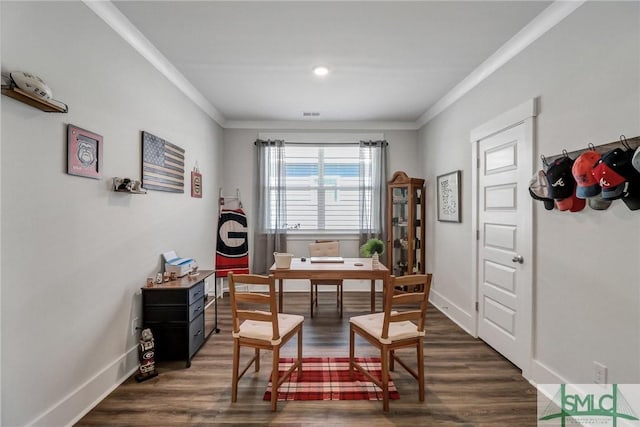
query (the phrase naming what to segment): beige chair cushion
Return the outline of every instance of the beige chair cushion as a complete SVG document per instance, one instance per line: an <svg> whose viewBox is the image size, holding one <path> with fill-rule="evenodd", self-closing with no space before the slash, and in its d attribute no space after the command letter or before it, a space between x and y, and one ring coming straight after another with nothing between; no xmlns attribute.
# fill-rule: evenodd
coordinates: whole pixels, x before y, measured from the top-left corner
<svg viewBox="0 0 640 427"><path fill-rule="evenodd" d="M384 319L384 312L352 317L350 318L350 322L359 327L375 338L383 344L391 344L392 342L404 339L417 337L426 335L424 331L418 333L417 325L409 321L395 322L390 322L389 327L389 335L387 339L382 339L382 330ZM392 315L398 312L392 311Z"/></svg>
<svg viewBox="0 0 640 427"><path fill-rule="evenodd" d="M273 345L277 345L281 343L281 338L287 334L304 321L304 316L278 313L278 323L280 339L276 340L273 340L273 330L271 322L263 321L245 320L240 326L239 333L232 333L233 337L237 338L241 337L260 340L269 342Z"/></svg>

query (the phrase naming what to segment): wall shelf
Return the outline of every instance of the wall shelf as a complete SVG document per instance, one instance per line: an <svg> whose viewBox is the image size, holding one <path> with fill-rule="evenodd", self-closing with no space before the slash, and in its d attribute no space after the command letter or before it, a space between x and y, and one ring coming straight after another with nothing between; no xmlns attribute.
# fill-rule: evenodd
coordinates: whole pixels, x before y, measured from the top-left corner
<svg viewBox="0 0 640 427"><path fill-rule="evenodd" d="M114 192L118 192L132 194L147 194L147 190L142 187L140 181L136 180L130 180L133 184L131 189L121 189L119 188L126 178L113 177L113 183L112 187Z"/></svg>
<svg viewBox="0 0 640 427"><path fill-rule="evenodd" d="M38 109L46 112L63 113L68 113L68 108L66 105L62 106L40 98L33 96L26 92L14 86L8 85L2 85L1 90L2 94L17 100Z"/></svg>
<svg viewBox="0 0 640 427"><path fill-rule="evenodd" d="M120 190L113 190L116 192L132 194L147 194L146 190L144 191L138 191Z"/></svg>

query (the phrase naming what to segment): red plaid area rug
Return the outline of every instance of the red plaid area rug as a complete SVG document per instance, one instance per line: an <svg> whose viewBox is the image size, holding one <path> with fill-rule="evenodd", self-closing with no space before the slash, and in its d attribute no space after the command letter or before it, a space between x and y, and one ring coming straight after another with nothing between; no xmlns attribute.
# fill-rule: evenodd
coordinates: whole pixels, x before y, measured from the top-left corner
<svg viewBox="0 0 640 427"><path fill-rule="evenodd" d="M288 380L283 383L278 391L278 400L382 400L382 390L355 369L354 374L354 381L349 378L349 357L335 358L316 358L303 358L302 377L298 379L298 372L294 371ZM379 358L356 358L357 362L379 379L381 378L381 367ZM280 358L279 374L281 377L294 362L295 358ZM400 399L398 392L390 377L389 382L389 399ZM271 400L272 385L270 381L263 399L267 401Z"/></svg>

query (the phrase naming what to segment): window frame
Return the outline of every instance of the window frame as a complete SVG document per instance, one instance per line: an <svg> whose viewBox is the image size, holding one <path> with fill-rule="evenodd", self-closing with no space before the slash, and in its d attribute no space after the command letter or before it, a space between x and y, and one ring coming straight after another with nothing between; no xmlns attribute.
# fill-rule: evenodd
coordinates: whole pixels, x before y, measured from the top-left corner
<svg viewBox="0 0 640 427"><path fill-rule="evenodd" d="M323 147L337 145L351 145L360 146L360 141L375 140L384 140L384 135L379 133L371 134L339 134L317 133L309 134L301 133L291 134L269 133L261 133L258 135L260 140L283 140L285 144L285 151L287 145L294 146L302 146L307 144L316 147ZM334 235L357 234L361 232L360 227L360 220L361 214L360 209L361 203L358 201L358 220L353 229L328 229L324 228L308 229L303 229L287 228L287 233L294 235ZM320 196L325 194L324 186L324 182L319 182L317 189L318 199L317 203L318 209L326 201ZM323 209L319 216L317 226L326 224L326 210ZM325 163L323 162L318 165L318 177L322 176ZM359 182L355 189L359 194ZM370 185L370 192L374 188ZM318 154L318 158L324 157ZM358 155L358 167L360 166Z"/></svg>

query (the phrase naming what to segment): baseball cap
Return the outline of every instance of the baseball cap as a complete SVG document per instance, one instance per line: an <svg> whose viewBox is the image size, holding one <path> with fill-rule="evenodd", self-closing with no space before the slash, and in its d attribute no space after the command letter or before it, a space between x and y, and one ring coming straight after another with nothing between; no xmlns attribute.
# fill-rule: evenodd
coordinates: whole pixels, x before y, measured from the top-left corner
<svg viewBox="0 0 640 427"><path fill-rule="evenodd" d="M567 156L563 156L552 163L547 170L546 174L548 181L548 188L549 196L557 201L560 200L571 197L574 192L575 186L575 181L571 172L573 160Z"/></svg>
<svg viewBox="0 0 640 427"><path fill-rule="evenodd" d="M613 200L622 198L625 188L625 178L621 173L624 168L625 158L625 151L620 148L615 148L604 155L597 163L593 169L593 175L598 181L602 189L602 197L606 200Z"/></svg>
<svg viewBox="0 0 640 427"><path fill-rule="evenodd" d="M548 183L547 178L543 170L539 170L536 174L534 174L529 183L529 192L532 198L544 202L544 206L546 210L553 210L555 206L553 199L549 197L548 190Z"/></svg>
<svg viewBox="0 0 640 427"><path fill-rule="evenodd" d="M636 155L637 150L628 150L624 152L622 161L616 165L617 171L626 179L625 188L624 188L622 200L631 211L640 209L640 173L633 165L633 160Z"/></svg>
<svg viewBox="0 0 640 427"><path fill-rule="evenodd" d="M640 179L634 178L627 182L628 186L622 198L623 201L626 205L632 211L640 209Z"/></svg>
<svg viewBox="0 0 640 427"><path fill-rule="evenodd" d="M559 210L564 211L568 210L575 212L582 210L586 206L586 201L576 197L576 182L571 172L574 161L567 156L562 156L554 161L548 169L546 175L547 175L549 196L556 200L556 206Z"/></svg>
<svg viewBox="0 0 640 427"><path fill-rule="evenodd" d="M576 186L574 186L574 190L573 194L569 197L560 200L556 200L556 205L559 211L566 211L577 212L583 210L586 205L586 199L578 198L576 194Z"/></svg>
<svg viewBox="0 0 640 427"><path fill-rule="evenodd" d="M583 199L596 196L601 193L601 188L597 179L593 176L592 171L594 166L601 157L600 153L593 150L588 150L581 154L574 162L572 168L572 173L577 185L576 196Z"/></svg>
<svg viewBox="0 0 640 427"><path fill-rule="evenodd" d="M593 197L591 197L587 199L589 207L594 210L605 210L609 208L613 201L611 200L607 200L603 199L601 193Z"/></svg>
<svg viewBox="0 0 640 427"><path fill-rule="evenodd" d="M640 172L640 147L639 145L636 149L634 154L632 158L632 164L635 169Z"/></svg>

